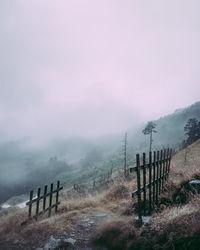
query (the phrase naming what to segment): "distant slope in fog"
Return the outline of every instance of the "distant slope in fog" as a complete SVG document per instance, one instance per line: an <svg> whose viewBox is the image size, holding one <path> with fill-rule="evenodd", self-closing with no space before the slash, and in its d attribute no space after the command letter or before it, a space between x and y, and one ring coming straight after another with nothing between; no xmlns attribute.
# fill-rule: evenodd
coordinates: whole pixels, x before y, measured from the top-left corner
<svg viewBox="0 0 200 250"><path fill-rule="evenodd" d="M175 111L173 114L162 117L158 120L154 122L157 124L157 129L158 133L154 135L155 142L159 145L168 145L175 147L179 145L185 137L184 127L188 120L188 119L192 118L196 118L200 121L200 102L198 102L186 108L180 109Z"/></svg>
<svg viewBox="0 0 200 250"><path fill-rule="evenodd" d="M175 148L179 146L179 145L185 138L184 127L188 119L196 117L200 121L200 101L194 104L185 108L179 109L173 113L169 115L164 116L158 119L153 121L157 126L156 128L157 132L153 134L153 151L162 148L160 147L165 147L169 146ZM133 129L128 129L128 139L129 147L132 153L136 151L148 151L149 147L149 135L144 135L141 131L145 128L146 124L142 124L137 130Z"/></svg>
<svg viewBox="0 0 200 250"><path fill-rule="evenodd" d="M60 176L65 176L70 177L73 171L73 180L70 182L83 180L87 182L93 179L95 173L102 174L106 173L112 167L116 168L123 167L123 158L124 134L126 131L123 133L108 135L97 138L88 139L77 137L56 139L46 145L34 147L29 146L27 141L8 142L0 144L0 187L2 191L0 197L0 201L7 199L11 196L21 194L29 191L31 187L36 187L44 185L44 181L49 182ZM188 119L196 117L200 121L200 101L188 107L177 110L172 114L164 116L159 119L154 121L157 125L156 129L159 133L153 134L153 151L168 146L175 148L180 144L184 138L184 127ZM128 134L127 154L128 160L128 164L132 164L136 153L141 152L148 152L149 146L149 136L141 133L146 124L142 124L136 128L131 128L127 130ZM49 176L44 173L48 170ZM80 177L81 174L85 176L85 178ZM87 172L85 174L83 170Z"/></svg>

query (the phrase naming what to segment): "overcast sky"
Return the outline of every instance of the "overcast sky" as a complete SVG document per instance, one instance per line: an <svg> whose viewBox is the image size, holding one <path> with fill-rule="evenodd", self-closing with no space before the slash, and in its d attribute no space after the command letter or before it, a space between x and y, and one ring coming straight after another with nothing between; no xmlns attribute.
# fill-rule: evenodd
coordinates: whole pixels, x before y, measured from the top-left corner
<svg viewBox="0 0 200 250"><path fill-rule="evenodd" d="M97 136L108 133L122 131L141 122L156 119L177 109L191 104L200 100L200 14L200 0L188 0L77 0L0 0L0 134L3 139L13 139L29 136L44 138L79 135L86 136Z"/></svg>

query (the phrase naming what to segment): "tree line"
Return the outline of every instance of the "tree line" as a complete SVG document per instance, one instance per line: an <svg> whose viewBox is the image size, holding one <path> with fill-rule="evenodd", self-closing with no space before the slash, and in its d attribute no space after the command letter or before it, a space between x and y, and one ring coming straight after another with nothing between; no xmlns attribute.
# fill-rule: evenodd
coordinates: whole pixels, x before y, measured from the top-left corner
<svg viewBox="0 0 200 250"><path fill-rule="evenodd" d="M190 118L187 122L185 126L184 127L185 134L187 138L184 140L183 141L181 146L183 147L181 148L184 148L191 144L199 139L200 139L200 121L199 121L195 118Z"/></svg>
<svg viewBox="0 0 200 250"><path fill-rule="evenodd" d="M191 144L199 139L200 139L200 121L196 118L189 118L187 122L184 127L184 130L186 138L181 144L181 148L184 148ZM145 135L150 135L149 142L149 150L151 153L152 149L153 137L153 133L157 133L158 131L155 130L155 129L157 125L153 122L151 121L147 123L147 124L143 130L142 133ZM126 137L127 139L127 134Z"/></svg>

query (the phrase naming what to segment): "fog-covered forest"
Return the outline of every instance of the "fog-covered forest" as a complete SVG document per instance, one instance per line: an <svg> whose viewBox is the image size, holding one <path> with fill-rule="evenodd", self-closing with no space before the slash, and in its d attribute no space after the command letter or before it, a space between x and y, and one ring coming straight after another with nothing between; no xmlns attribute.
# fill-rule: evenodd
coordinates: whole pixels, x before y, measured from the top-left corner
<svg viewBox="0 0 200 250"><path fill-rule="evenodd" d="M60 179L66 188L78 183L89 183L105 174L113 168L113 170L123 168L123 160L124 132L91 139L87 139L78 137L62 139L55 139L45 144L32 145L29 139L5 142L0 144L0 187L3 191L0 195L0 201L2 202L13 196L27 193L32 189L54 181ZM195 118L200 119L200 101L188 107L176 111L172 114L164 116L155 121L157 133L153 134L153 150L170 146L177 149L185 137L184 126L189 118ZM149 136L143 134L142 131L146 125L145 123L133 129L127 129L127 155L128 165L134 162L136 152L149 151Z"/></svg>

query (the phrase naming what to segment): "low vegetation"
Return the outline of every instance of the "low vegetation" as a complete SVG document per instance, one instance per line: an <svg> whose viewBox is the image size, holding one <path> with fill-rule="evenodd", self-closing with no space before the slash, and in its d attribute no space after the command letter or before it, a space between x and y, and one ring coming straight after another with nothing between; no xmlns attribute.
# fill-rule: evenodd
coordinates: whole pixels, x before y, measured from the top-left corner
<svg viewBox="0 0 200 250"><path fill-rule="evenodd" d="M12 241L19 239L23 239L24 244L34 245L35 239L41 245L52 235L58 235L70 229L82 216L98 212L103 212L111 215L108 221L102 224L91 237L91 241L93 245L100 249L104 247L108 249L198 249L200 236L200 214L199 210L200 202L200 197L189 188L187 182L192 179L200 178L200 140L175 154L171 163L170 177L165 186L165 191L160 198L160 205L152 216L149 223L145 224L140 228L135 227L134 203L130 195L136 186L135 180L133 176L126 181L122 176L114 181L114 184L104 191L83 196L75 190L71 189L62 193L61 198L61 203L58 214L49 218L45 215L38 219L38 221L32 221L21 227L21 223L27 215L26 209L22 210L13 211L1 217L0 224L0 231L1 239L6 239Z"/></svg>
<svg viewBox="0 0 200 250"><path fill-rule="evenodd" d="M134 217L125 217L120 216L120 219L109 221L107 224L103 225L93 237L93 242L96 246L103 247L110 249L190 249L199 249L200 241L200 213L199 209L200 203L200 198L198 194L192 190L188 182L189 180L196 179L200 179L200 140L185 149L180 151L172 158L170 177L165 188L166 192L160 197L160 204L156 214L154 213L149 223L144 225L140 228L134 228Z"/></svg>

